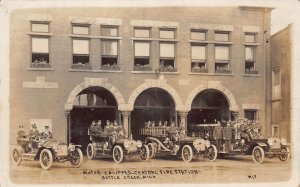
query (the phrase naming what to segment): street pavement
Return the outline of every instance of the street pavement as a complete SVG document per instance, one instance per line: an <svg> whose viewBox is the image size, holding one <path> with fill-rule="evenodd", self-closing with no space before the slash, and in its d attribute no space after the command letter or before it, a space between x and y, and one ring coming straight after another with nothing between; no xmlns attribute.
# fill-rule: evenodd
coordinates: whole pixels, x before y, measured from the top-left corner
<svg viewBox="0 0 300 187"><path fill-rule="evenodd" d="M146 162L141 161L139 158L129 158L120 164L114 163L112 158L101 158L93 160L89 160L85 156L81 168L73 168L68 162L64 163L54 163L50 170L42 170L38 161L23 161L20 166L11 165L10 174L10 178L13 183L24 184L62 184L66 183L87 184L121 184L162 183L160 184L169 183L244 183L271 182L288 181L291 175L291 160L287 163L283 163L276 157L272 159L266 158L264 163L260 164L254 164L251 156L237 156L235 157L227 157L222 159L218 159L212 162L205 158L199 158L193 159L190 163L186 163L179 159L166 157L162 157L151 159Z"/></svg>

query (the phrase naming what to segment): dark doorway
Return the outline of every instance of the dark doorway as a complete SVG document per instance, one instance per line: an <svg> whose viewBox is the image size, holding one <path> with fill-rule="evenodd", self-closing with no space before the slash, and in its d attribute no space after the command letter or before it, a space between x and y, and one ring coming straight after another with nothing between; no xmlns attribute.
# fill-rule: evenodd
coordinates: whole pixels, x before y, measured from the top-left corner
<svg viewBox="0 0 300 187"><path fill-rule="evenodd" d="M167 121L169 125L173 120L177 125L177 115L175 109L175 105L171 95L162 89L158 88L151 88L142 92L137 98L134 105L134 109L131 115L131 132L134 138L139 139L138 133L140 128L144 127L145 123L149 121L154 121L157 126L160 120L161 122Z"/></svg>
<svg viewBox="0 0 300 187"><path fill-rule="evenodd" d="M103 128L105 125L107 119L111 122L115 120L121 123L121 117L119 112L117 108L117 103L113 95L107 90L103 88L99 87L89 87L78 94L74 102L73 108L70 113L70 127L69 131L70 137L70 142L76 144L83 145L83 151L85 152L86 147L89 142L88 129L94 119L96 121L101 120Z"/></svg>
<svg viewBox="0 0 300 187"><path fill-rule="evenodd" d="M227 100L223 93L217 90L213 89L208 89L197 94L192 103L191 110L188 114L188 125L197 124L211 124L218 123L216 122L223 120L221 119L229 120L231 115L230 114L229 105Z"/></svg>

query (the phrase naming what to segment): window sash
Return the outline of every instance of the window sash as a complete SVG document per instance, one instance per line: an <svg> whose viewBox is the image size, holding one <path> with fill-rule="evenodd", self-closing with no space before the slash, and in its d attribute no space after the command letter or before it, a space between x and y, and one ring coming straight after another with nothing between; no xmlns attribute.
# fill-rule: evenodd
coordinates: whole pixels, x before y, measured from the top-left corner
<svg viewBox="0 0 300 187"><path fill-rule="evenodd" d="M138 28L134 29L134 37L145 38L149 38L150 36L150 29L136 29Z"/></svg>
<svg viewBox="0 0 300 187"><path fill-rule="evenodd" d="M137 57L149 57L150 55L150 43L142 42L136 42L134 43L134 47L135 53L133 54Z"/></svg>
<svg viewBox="0 0 300 187"><path fill-rule="evenodd" d="M160 30L160 35L159 33L160 37L160 38L169 39L175 39L175 30Z"/></svg>
<svg viewBox="0 0 300 187"><path fill-rule="evenodd" d="M248 61L254 61L255 59L255 49L252 47L246 47L245 50L245 60Z"/></svg>
<svg viewBox="0 0 300 187"><path fill-rule="evenodd" d="M229 34L227 33L215 33L215 41L225 41L225 42L229 41Z"/></svg>
<svg viewBox="0 0 300 187"><path fill-rule="evenodd" d="M40 38L32 37L32 53L49 53L49 38Z"/></svg>
<svg viewBox="0 0 300 187"><path fill-rule="evenodd" d="M255 43L255 35L253 34L246 34L245 37L245 42L248 43Z"/></svg>
<svg viewBox="0 0 300 187"><path fill-rule="evenodd" d="M192 49L192 60L205 60L206 58L206 47L204 46L192 46L191 51Z"/></svg>
<svg viewBox="0 0 300 187"><path fill-rule="evenodd" d="M83 54L88 55L89 53L89 40L73 40L73 54Z"/></svg>
<svg viewBox="0 0 300 187"><path fill-rule="evenodd" d="M73 30L73 34L77 34L88 35L89 33L89 27L87 26L73 26L72 28Z"/></svg>
<svg viewBox="0 0 300 187"><path fill-rule="evenodd" d="M164 43L160 43L160 57L165 58L174 58L175 56L175 44Z"/></svg>
<svg viewBox="0 0 300 187"><path fill-rule="evenodd" d="M117 37L118 35L118 28L116 27L102 27L101 30L101 34L102 36L106 36Z"/></svg>
<svg viewBox="0 0 300 187"><path fill-rule="evenodd" d="M196 40L206 40L206 33L205 32L197 31L191 31L191 39Z"/></svg>
<svg viewBox="0 0 300 187"><path fill-rule="evenodd" d="M103 57L103 55L106 56L117 56L118 54L118 42L116 41L102 41L101 44L101 53Z"/></svg>
<svg viewBox="0 0 300 187"><path fill-rule="evenodd" d="M225 46L216 46L215 49L215 60L218 60L229 61L229 47Z"/></svg>
<svg viewBox="0 0 300 187"><path fill-rule="evenodd" d="M33 23L32 22L31 27L32 32L39 32L48 33L49 31L49 24L43 23Z"/></svg>

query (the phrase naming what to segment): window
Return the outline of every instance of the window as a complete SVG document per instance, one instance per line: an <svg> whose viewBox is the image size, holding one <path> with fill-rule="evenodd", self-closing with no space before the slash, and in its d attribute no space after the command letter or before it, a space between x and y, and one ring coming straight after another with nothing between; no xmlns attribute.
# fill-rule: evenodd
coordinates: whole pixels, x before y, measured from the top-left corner
<svg viewBox="0 0 300 187"><path fill-rule="evenodd" d="M175 30L167 30L161 29L159 33L160 38L165 39L175 39Z"/></svg>
<svg viewBox="0 0 300 187"><path fill-rule="evenodd" d="M192 62L191 67L191 71L194 72L206 72L206 46L200 45L192 45L191 48Z"/></svg>
<svg viewBox="0 0 300 187"><path fill-rule="evenodd" d="M108 26L102 26L101 29L101 34L102 36L117 37L118 35L118 27Z"/></svg>
<svg viewBox="0 0 300 187"><path fill-rule="evenodd" d="M84 35L88 35L89 33L89 26L79 25L73 25L72 29L72 33L75 34Z"/></svg>
<svg viewBox="0 0 300 187"><path fill-rule="evenodd" d="M31 26L31 31L34 32L49 33L49 24L47 23L32 23Z"/></svg>
<svg viewBox="0 0 300 187"><path fill-rule="evenodd" d="M110 40L102 40L101 43L101 52L102 58L101 56L102 64L102 69L108 69L117 70L119 69L118 64L118 41Z"/></svg>
<svg viewBox="0 0 300 187"><path fill-rule="evenodd" d="M171 43L160 43L160 67L162 70L163 71L176 71L175 66L175 44Z"/></svg>
<svg viewBox="0 0 300 187"><path fill-rule="evenodd" d="M245 74L257 74L258 72L256 68L256 46L254 45L249 45L255 43L256 37L254 34L245 34L245 41L248 45L245 46Z"/></svg>
<svg viewBox="0 0 300 187"><path fill-rule="evenodd" d="M36 36L31 38L32 44L32 64L34 64L36 66L49 64L49 38L47 37L38 37Z"/></svg>
<svg viewBox="0 0 300 187"><path fill-rule="evenodd" d="M274 124L273 126L272 124L272 137L277 137L278 139L279 135L279 125L278 124Z"/></svg>
<svg viewBox="0 0 300 187"><path fill-rule="evenodd" d="M148 28L135 28L134 31L134 37L143 38L150 38L150 29Z"/></svg>
<svg viewBox="0 0 300 187"><path fill-rule="evenodd" d="M228 71L229 71L229 46L215 46L215 70L216 72L225 73Z"/></svg>
<svg viewBox="0 0 300 187"><path fill-rule="evenodd" d="M88 65L89 63L89 40L85 39L73 39L73 64L82 65Z"/></svg>
<svg viewBox="0 0 300 187"><path fill-rule="evenodd" d="M280 69L276 68L278 69L274 69L272 73L272 98L273 100L277 100L281 99L281 76Z"/></svg>
<svg viewBox="0 0 300 187"><path fill-rule="evenodd" d="M191 39L194 40L202 40L202 41L206 40L206 33L207 32L203 31L192 30L191 33Z"/></svg>
<svg viewBox="0 0 300 187"><path fill-rule="evenodd" d="M257 114L257 110L256 110L246 109L248 110L244 110L244 114L245 118L249 119L247 120L252 120L253 121L258 120Z"/></svg>
<svg viewBox="0 0 300 187"><path fill-rule="evenodd" d="M217 32L215 34L215 41L228 42L229 40L229 33Z"/></svg>
<svg viewBox="0 0 300 187"><path fill-rule="evenodd" d="M148 42L135 42L134 45L134 70L139 71L144 71L146 70L151 71L150 60L150 43Z"/></svg>
<svg viewBox="0 0 300 187"><path fill-rule="evenodd" d="M279 85L280 83L280 69L277 69L273 70L273 85Z"/></svg>

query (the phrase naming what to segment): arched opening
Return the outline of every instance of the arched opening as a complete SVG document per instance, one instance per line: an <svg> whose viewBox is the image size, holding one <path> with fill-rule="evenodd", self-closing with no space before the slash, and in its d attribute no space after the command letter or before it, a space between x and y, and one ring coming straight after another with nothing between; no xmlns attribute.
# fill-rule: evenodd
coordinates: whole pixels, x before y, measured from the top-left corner
<svg viewBox="0 0 300 187"><path fill-rule="evenodd" d="M78 94L73 102L73 107L71 111L69 116L70 120L69 138L71 143L82 145L84 150L89 142L88 129L94 119L96 121L101 120L103 128L107 119L112 122L112 121L117 120L120 124L121 120L121 117L115 97L113 96L111 92L104 88L96 86L92 86L87 88L83 90Z"/></svg>
<svg viewBox="0 0 300 187"><path fill-rule="evenodd" d="M228 120L231 118L231 112L230 114L229 104L227 99L223 93L215 89L208 89L201 92L196 95L192 102L191 109L191 110L188 114L188 122L189 126L195 124L214 124L223 119Z"/></svg>
<svg viewBox="0 0 300 187"><path fill-rule="evenodd" d="M134 138L138 139L139 137L138 133L140 128L144 127L146 122L150 121L155 123L156 127L160 121L164 122L167 121L168 125L173 121L177 124L177 115L175 109L175 104L170 94L164 90L160 88L150 88L145 90L140 94L135 101L133 110L131 116L131 131Z"/></svg>

